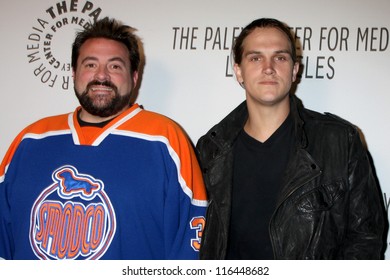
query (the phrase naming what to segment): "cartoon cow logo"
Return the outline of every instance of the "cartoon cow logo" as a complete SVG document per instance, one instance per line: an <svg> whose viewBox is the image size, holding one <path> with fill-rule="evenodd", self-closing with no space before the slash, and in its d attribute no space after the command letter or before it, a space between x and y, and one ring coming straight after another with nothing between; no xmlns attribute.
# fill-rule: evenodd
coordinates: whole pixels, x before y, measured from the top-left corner
<svg viewBox="0 0 390 280"><path fill-rule="evenodd" d="M34 203L31 214L30 237L31 245L36 256L41 259L98 259L102 257L108 248L114 236L116 228L115 212L107 195L104 191L104 186L103 182L89 175L79 173L75 167L66 165L54 171L52 177L54 183L44 190Z"/></svg>

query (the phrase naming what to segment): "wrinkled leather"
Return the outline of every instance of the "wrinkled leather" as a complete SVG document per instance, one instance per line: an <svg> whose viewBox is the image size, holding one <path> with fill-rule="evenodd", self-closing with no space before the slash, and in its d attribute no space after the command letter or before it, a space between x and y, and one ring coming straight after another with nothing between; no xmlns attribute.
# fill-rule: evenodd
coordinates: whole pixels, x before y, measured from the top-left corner
<svg viewBox="0 0 390 280"><path fill-rule="evenodd" d="M270 221L269 230L275 259L380 259L383 243L384 217L382 211L382 202L365 149L361 141L356 127L336 116L329 114L321 114L304 108L300 100L294 96L290 96L291 112L294 122L297 147L291 157L284 177L282 190L278 197L277 207ZM233 155L233 145L248 116L245 100L224 119L198 140L197 148L209 197L209 207L207 212L206 223L202 238L200 259L224 259L226 255L231 206Z"/></svg>

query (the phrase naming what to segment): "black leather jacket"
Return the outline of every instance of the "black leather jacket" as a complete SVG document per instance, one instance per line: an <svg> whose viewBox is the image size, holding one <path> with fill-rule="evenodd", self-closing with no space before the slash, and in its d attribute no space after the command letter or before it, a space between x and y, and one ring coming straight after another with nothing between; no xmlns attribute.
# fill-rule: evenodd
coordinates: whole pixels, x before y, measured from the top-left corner
<svg viewBox="0 0 390 280"><path fill-rule="evenodd" d="M292 95L291 100L291 111L294 121L297 146L285 172L283 187L278 199L278 203L270 222L269 229L275 259L382 259L384 220L382 200L371 169L366 150L363 146L356 127L332 114L321 114L305 109L299 99ZM207 214L206 223L202 238L200 259L224 259L226 255L231 204L233 157L233 148L235 140L247 119L248 113L245 101L198 141L197 146L210 202Z"/></svg>

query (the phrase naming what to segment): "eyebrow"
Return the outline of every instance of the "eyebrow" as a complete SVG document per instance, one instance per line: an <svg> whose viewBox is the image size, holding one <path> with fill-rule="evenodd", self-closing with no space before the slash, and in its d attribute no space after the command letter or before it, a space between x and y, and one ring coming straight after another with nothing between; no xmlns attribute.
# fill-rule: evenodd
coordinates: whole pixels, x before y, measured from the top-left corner
<svg viewBox="0 0 390 280"><path fill-rule="evenodd" d="M116 61L120 62L125 65L126 65L126 62L120 57L114 57L107 60L110 62ZM88 56L84 58L81 62L82 65L85 61L93 60L91 61L98 61L98 58L93 56Z"/></svg>
<svg viewBox="0 0 390 280"><path fill-rule="evenodd" d="M289 54L291 57L291 51L290 51L286 49L283 49L279 50L273 52L276 54ZM249 51L245 53L245 56L254 55L261 54L264 52L260 51L252 50L254 51Z"/></svg>

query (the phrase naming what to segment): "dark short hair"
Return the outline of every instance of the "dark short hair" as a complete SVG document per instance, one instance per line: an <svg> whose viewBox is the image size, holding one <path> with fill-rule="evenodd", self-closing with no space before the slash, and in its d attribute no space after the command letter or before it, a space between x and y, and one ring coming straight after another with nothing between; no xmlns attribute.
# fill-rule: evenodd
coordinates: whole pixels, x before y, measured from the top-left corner
<svg viewBox="0 0 390 280"><path fill-rule="evenodd" d="M72 46L72 56L71 65L73 70L76 70L77 64L77 59L78 59L81 46L89 39L96 38L102 38L114 40L118 42L123 43L127 48L129 52L130 68L131 66L130 73L132 73L139 70L140 60L140 54L138 42L138 37L133 33L137 30L127 25L125 25L115 19L111 19L107 17L104 18L95 22L96 23L91 24L85 29L76 33L76 37Z"/></svg>
<svg viewBox="0 0 390 280"><path fill-rule="evenodd" d="M288 37L290 45L291 51L291 55L293 62L297 62L296 48L295 45L291 30L287 25L280 21L272 18L261 18L253 21L245 27L243 29L239 35L236 39L233 45L232 52L233 50L233 58L235 63L239 64L241 63L244 49L243 48L243 43L246 37L250 34L257 28L276 28L283 32Z"/></svg>

